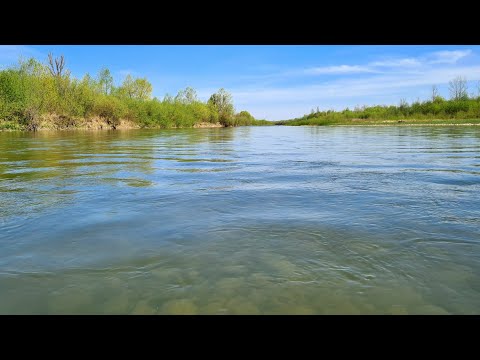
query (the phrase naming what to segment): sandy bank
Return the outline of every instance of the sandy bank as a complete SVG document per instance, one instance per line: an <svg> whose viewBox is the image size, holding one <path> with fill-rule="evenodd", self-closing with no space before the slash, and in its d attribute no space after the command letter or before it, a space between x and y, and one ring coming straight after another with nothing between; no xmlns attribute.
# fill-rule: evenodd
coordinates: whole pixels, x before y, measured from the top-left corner
<svg viewBox="0 0 480 360"><path fill-rule="evenodd" d="M53 114L43 114L27 125L23 125L15 124L15 128L11 129L5 126L2 130L2 124L0 120L0 131L19 130L35 131L50 130L115 130L138 129L143 127L132 121L126 119L112 120L97 116L88 119L82 118L76 118ZM218 123L199 122L192 127L197 128L216 128L223 127L223 124Z"/></svg>

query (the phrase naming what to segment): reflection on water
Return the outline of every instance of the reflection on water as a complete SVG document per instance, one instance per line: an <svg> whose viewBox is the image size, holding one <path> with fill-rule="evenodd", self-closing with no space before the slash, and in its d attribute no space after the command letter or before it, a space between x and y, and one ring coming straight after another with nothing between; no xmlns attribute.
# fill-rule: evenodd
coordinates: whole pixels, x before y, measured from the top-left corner
<svg viewBox="0 0 480 360"><path fill-rule="evenodd" d="M0 313L151 314L465 314L480 313L480 164L480 131L475 128L407 128L246 127L233 129L137 130L132 131L0 133Z"/></svg>

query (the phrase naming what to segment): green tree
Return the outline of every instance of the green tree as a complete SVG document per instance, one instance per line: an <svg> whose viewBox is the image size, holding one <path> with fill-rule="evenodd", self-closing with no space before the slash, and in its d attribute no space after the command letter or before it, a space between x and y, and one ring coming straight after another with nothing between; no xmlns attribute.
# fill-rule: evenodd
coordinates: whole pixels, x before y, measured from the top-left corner
<svg viewBox="0 0 480 360"><path fill-rule="evenodd" d="M125 79L122 84L119 90L120 94L131 99L143 100L147 100L151 98L152 86L150 82L145 78L134 78L129 74Z"/></svg>
<svg viewBox="0 0 480 360"><path fill-rule="evenodd" d="M244 111L239 112L239 114L237 115L242 116L246 118L253 119L255 118L249 113L249 112L244 110Z"/></svg>
<svg viewBox="0 0 480 360"><path fill-rule="evenodd" d="M196 91L192 88L188 87L184 90L180 90L175 98L175 102L178 102L184 104L192 104L198 101L197 95Z"/></svg>
<svg viewBox="0 0 480 360"><path fill-rule="evenodd" d="M210 105L215 109L218 114L218 118L221 124L228 126L232 126L231 121L233 117L234 113L234 108L232 99L232 95L225 90L226 89L221 88L217 93L212 94L208 101L209 105Z"/></svg>
<svg viewBox="0 0 480 360"><path fill-rule="evenodd" d="M168 103L173 103L174 101L173 97L169 94L167 93L164 97L163 102Z"/></svg>
<svg viewBox="0 0 480 360"><path fill-rule="evenodd" d="M234 126L242 126L242 125L246 126L251 125L255 123L255 118L247 111L240 111L239 113L235 115L234 120Z"/></svg>
<svg viewBox="0 0 480 360"><path fill-rule="evenodd" d="M40 77L45 76L48 72L48 71L45 65L33 58L30 58L26 60L21 58L19 61L19 71L24 74L29 76Z"/></svg>
<svg viewBox="0 0 480 360"><path fill-rule="evenodd" d="M113 84L113 77L110 72L108 68L102 68L99 73L98 78L98 82L100 86L101 92L106 95L108 95L112 92Z"/></svg>

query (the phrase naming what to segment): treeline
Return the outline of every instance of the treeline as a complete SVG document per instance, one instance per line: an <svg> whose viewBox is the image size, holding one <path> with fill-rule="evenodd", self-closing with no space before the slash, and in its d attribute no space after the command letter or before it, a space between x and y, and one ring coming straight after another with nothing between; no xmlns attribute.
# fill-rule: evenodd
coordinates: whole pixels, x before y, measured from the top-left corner
<svg viewBox="0 0 480 360"><path fill-rule="evenodd" d="M432 87L432 93L430 99L423 101L419 100L409 103L403 98L398 105L386 106L369 106L357 107L352 110L348 108L342 111L327 110L329 111L312 110L310 114L304 115L303 117L290 120L277 121L276 124L281 125L327 125L355 121L359 123L377 120L397 120L401 122L403 120L432 120L437 119L441 120L462 119L480 119L480 82L477 91L477 97L473 94L468 95L468 88L466 78L458 77L449 82L450 99L446 99L439 95L436 85Z"/></svg>
<svg viewBox="0 0 480 360"><path fill-rule="evenodd" d="M81 79L74 78L65 66L64 56L54 58L50 53L47 63L42 63L34 59L20 61L18 65L0 71L0 128L36 130L45 115L53 114L67 126L74 127L77 122L96 117L103 119L114 128L123 120L130 121L142 127L157 127L161 128L182 127L190 127L200 123L219 123L224 126L261 125L265 122L256 119L246 111L235 113L232 97L228 92L222 89L212 95L207 102L199 101L195 90L189 87L181 91L174 97L167 94L162 100L152 97L152 84L145 78L136 78L128 75L120 86L115 86L113 77L110 71L104 67L95 78L87 74Z"/></svg>

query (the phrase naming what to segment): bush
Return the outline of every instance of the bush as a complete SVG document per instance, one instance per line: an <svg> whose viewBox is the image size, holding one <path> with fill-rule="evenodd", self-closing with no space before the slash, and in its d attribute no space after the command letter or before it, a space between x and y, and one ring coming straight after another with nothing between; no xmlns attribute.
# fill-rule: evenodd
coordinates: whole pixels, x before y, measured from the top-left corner
<svg viewBox="0 0 480 360"><path fill-rule="evenodd" d="M106 119L109 124L116 126L119 124L121 118L124 117L127 112L125 106L118 98L106 96L97 96L94 103L92 110L92 114L100 117Z"/></svg>

